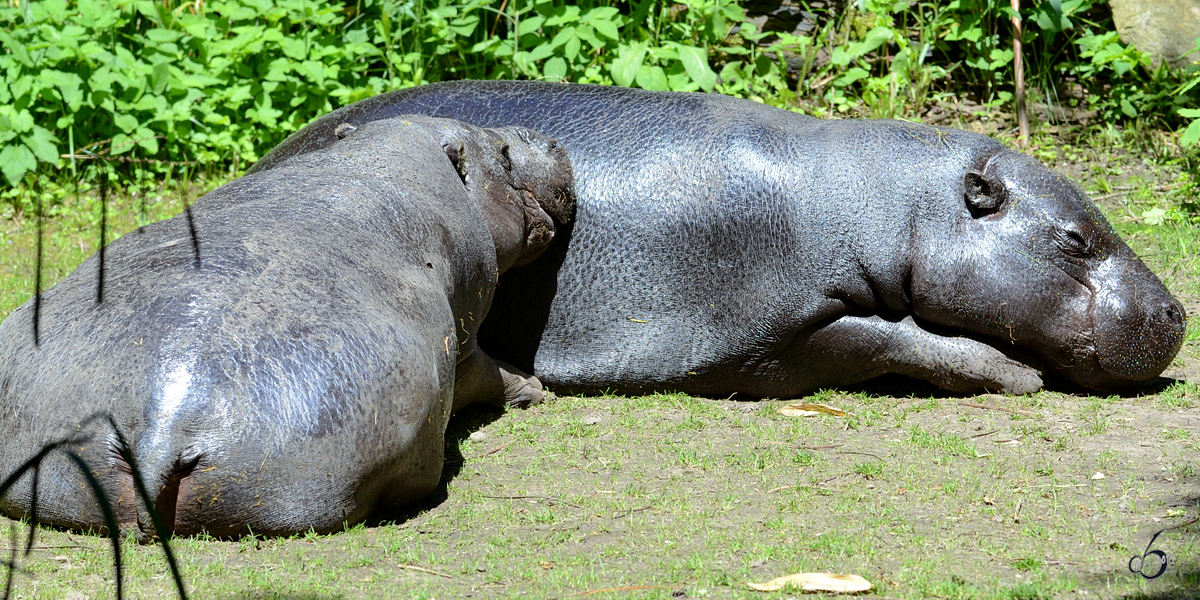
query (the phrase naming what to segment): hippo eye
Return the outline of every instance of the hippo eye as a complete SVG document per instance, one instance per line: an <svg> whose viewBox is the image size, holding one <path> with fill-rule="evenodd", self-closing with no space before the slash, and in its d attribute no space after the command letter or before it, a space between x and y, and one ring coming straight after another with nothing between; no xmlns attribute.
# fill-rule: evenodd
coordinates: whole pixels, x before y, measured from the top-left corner
<svg viewBox="0 0 1200 600"><path fill-rule="evenodd" d="M1088 256L1091 250L1090 245L1082 233L1074 230L1059 230L1057 231L1061 249L1067 254L1074 257L1081 258Z"/></svg>

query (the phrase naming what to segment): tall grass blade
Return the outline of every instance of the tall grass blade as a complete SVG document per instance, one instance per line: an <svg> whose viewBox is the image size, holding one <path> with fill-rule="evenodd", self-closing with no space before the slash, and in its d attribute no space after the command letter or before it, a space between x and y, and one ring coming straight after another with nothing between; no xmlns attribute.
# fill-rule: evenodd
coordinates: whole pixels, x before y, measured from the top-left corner
<svg viewBox="0 0 1200 600"><path fill-rule="evenodd" d="M112 416L108 414L107 418L117 437L119 452L130 468L135 487L135 491L148 510L157 535L160 542L177 588L178 595L181 600L186 600L187 596L174 554L170 547L169 540L171 533L165 526L157 509L155 502L151 497L146 488L136 461L125 437Z"/></svg>
<svg viewBox="0 0 1200 600"><path fill-rule="evenodd" d="M116 596L118 600L123 598L124 585L123 578L123 565L121 555L121 543L119 525L112 505L99 481L92 472L90 467L85 460L73 451L68 450L64 453L74 462L86 478L88 484L101 508L107 530L113 546L115 576L116 580Z"/></svg>

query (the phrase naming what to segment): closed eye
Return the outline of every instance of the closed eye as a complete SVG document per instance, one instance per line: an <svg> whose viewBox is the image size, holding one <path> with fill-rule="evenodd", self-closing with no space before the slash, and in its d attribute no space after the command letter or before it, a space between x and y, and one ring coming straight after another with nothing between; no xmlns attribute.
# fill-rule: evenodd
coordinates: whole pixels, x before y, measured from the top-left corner
<svg viewBox="0 0 1200 600"><path fill-rule="evenodd" d="M1055 237L1061 250L1068 255L1077 258L1087 258L1092 253L1091 245L1084 235L1078 231L1071 229L1055 229Z"/></svg>

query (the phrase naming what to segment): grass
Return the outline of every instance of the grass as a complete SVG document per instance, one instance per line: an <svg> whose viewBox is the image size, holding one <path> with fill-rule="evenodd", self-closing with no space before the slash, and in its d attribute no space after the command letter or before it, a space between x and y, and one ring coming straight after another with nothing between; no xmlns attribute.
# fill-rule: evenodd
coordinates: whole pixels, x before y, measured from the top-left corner
<svg viewBox="0 0 1200 600"><path fill-rule="evenodd" d="M469 409L451 422L444 487L399 521L352 527L339 534L225 541L199 537L174 540L187 586L194 597L561 597L588 592L587 598L672 598L680 590L690 598L785 598L789 593L754 593L744 584L802 571L856 573L873 582L877 596L892 598L980 598L1189 597L1200 585L1200 524L1163 532L1153 545L1177 560L1160 579L1146 580L1127 571L1128 558L1144 551L1153 533L1197 515L1200 443L1192 413L1199 403L1200 319L1193 318L1177 365L1187 377L1164 388L1105 398L1046 390L1026 397L954 398L921 386L874 385L855 390L826 390L801 400L850 410L855 417L790 418L776 412L784 401L741 402L701 399L679 394L563 398L528 410ZM93 535L42 529L15 582L15 593L27 597L109 597L114 593L107 540ZM1137 217L1154 206L1166 207L1178 198L1137 192L1104 207L1117 229L1186 304L1200 306L1200 226L1177 222L1150 224ZM99 211L93 196L48 192L44 284L60 279L96 248ZM32 294L36 228L29 217L0 213L0 317ZM114 235L176 212L210 186L198 186L185 195L163 190L114 197L109 216ZM125 541L130 597L169 597L172 588L160 548ZM1030 413L970 408L964 402Z"/></svg>

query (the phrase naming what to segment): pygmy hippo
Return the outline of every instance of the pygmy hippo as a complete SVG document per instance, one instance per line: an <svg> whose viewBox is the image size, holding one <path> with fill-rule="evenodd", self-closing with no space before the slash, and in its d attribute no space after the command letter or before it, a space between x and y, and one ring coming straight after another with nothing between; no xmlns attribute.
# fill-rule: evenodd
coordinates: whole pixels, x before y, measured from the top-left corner
<svg viewBox="0 0 1200 600"><path fill-rule="evenodd" d="M424 497L441 479L446 424L453 410L471 402L530 404L543 398L539 382L493 360L477 347L476 331L487 313L500 272L538 257L573 211L572 173L565 153L555 141L520 127L486 130L444 119L411 116L340 128L336 144L222 186L191 206L196 246L185 213L126 235L106 247L103 302L97 302L98 256L94 256L42 296L38 345L32 336L33 301L17 309L0 327L0 474L6 476L49 441L74 436L86 438L70 445L85 460L114 501L121 529L136 527L143 540L155 532L147 509L136 497L124 451L133 457L159 513L173 534L288 534L307 531L327 532ZM64 454L48 457L40 473L37 515L41 522L73 528L104 528L103 516L77 467ZM30 514L31 473L0 501L0 509L14 517ZM92 412L111 413L128 447L101 420L78 432L80 420Z"/></svg>
<svg viewBox="0 0 1200 600"><path fill-rule="evenodd" d="M639 392L670 389L705 395L797 396L819 388L849 385L890 372L912 376L953 391L1035 392L1046 369L1088 389L1106 391L1160 374L1182 344L1185 316L1182 307L1121 239L1081 189L1064 177L986 137L952 129L892 120L821 120L721 95L657 92L587 85L507 81L464 81L395 91L341 108L298 131L254 166L261 173L284 159L332 144L338 124L357 125L403 112L458 118L485 126L526 125L558 138L571 157L577 182L578 213L571 233L560 237L542 259L506 276L481 337L493 353L533 373L553 389Z"/></svg>

